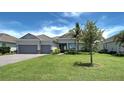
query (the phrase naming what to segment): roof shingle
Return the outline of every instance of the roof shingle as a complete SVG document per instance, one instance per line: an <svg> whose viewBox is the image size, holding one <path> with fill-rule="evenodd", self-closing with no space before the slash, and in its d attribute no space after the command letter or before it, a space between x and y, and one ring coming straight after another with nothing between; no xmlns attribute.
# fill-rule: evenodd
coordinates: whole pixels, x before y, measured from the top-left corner
<svg viewBox="0 0 124 93"><path fill-rule="evenodd" d="M42 41L51 41L53 38L47 36L43 34L41 35L36 36Z"/></svg>
<svg viewBox="0 0 124 93"><path fill-rule="evenodd" d="M4 33L0 33L0 41L5 42L17 43L16 42L17 38Z"/></svg>

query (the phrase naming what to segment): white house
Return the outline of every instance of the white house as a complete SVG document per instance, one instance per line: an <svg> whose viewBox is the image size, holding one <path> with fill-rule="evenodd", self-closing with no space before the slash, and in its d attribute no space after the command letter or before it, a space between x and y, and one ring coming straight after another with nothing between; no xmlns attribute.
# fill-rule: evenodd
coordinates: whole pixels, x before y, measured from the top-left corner
<svg viewBox="0 0 124 93"><path fill-rule="evenodd" d="M71 49L76 49L75 40L75 39L66 34L62 36L54 38L49 37L45 35L42 35L36 36L29 33L27 34L19 39L18 38L16 45L17 43L17 53L22 54L32 54L47 53L51 53L53 49L58 48L60 48L60 51L63 52L66 50ZM82 45L80 42L79 49L81 50L83 46ZM54 41L57 40L57 42Z"/></svg>
<svg viewBox="0 0 124 93"><path fill-rule="evenodd" d="M17 38L4 33L0 33L0 47L10 47L10 51L16 51L16 42Z"/></svg>
<svg viewBox="0 0 124 93"><path fill-rule="evenodd" d="M103 49L107 49L109 53L111 51L116 51L118 53L124 53L124 46L119 46L119 44L117 44L114 40L114 36L111 37L107 39L103 42Z"/></svg>

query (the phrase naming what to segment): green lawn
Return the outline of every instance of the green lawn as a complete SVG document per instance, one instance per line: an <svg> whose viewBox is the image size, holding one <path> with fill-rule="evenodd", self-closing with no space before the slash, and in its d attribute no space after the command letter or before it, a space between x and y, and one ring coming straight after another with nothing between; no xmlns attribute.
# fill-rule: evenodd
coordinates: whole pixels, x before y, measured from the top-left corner
<svg viewBox="0 0 124 93"><path fill-rule="evenodd" d="M78 55L49 55L32 59L25 61L0 67L0 80L124 80L124 57L117 57L106 54L95 54L94 57L94 63L95 63L94 67L81 66L75 65L74 64L79 62L85 63L89 61L89 55L85 54L80 54Z"/></svg>

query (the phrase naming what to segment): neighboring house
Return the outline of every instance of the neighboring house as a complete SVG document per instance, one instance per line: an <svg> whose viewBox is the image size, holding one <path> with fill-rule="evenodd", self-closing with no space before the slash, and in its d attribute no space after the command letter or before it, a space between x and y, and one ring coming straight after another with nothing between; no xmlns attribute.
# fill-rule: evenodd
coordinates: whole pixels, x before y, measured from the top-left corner
<svg viewBox="0 0 124 93"><path fill-rule="evenodd" d="M51 53L53 49L54 50L56 48L60 48L61 52L65 52L63 51L70 49L75 49L76 47L75 43L75 39L71 37L68 35L69 36L64 35L59 37L53 38L49 37L45 35L42 35L36 36L29 33L19 39L17 41L17 53L22 54L34 54L47 53ZM80 44L80 51L82 48L82 44Z"/></svg>
<svg viewBox="0 0 124 93"><path fill-rule="evenodd" d="M103 45L103 49L107 49L109 51L107 52L116 51L118 53L124 53L124 46L119 46L119 44L117 44L114 40L114 36L113 36L109 38L104 41Z"/></svg>
<svg viewBox="0 0 124 93"><path fill-rule="evenodd" d="M0 33L0 47L10 47L11 52L12 51L16 51L16 42L17 38L14 37L4 33Z"/></svg>

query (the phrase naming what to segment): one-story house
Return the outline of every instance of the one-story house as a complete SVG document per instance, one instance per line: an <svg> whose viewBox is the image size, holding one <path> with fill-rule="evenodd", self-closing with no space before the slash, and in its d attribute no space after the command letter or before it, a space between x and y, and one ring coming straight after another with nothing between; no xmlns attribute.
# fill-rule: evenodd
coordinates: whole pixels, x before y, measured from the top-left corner
<svg viewBox="0 0 124 93"><path fill-rule="evenodd" d="M0 47L10 47L11 52L12 51L16 51L16 42L17 38L4 33L0 33Z"/></svg>
<svg viewBox="0 0 124 93"><path fill-rule="evenodd" d="M24 36L17 40L17 53L22 54L34 54L47 53L51 53L53 49L54 50L56 48L60 48L60 51L63 52L66 50L71 49L76 49L75 41L74 37L73 39L70 35L65 34L59 37L56 37L52 38L45 35L40 35L36 36L29 33L25 35ZM79 50L83 49L81 48L83 47L81 43L79 45Z"/></svg>
<svg viewBox="0 0 124 93"><path fill-rule="evenodd" d="M109 52L114 51L118 53L124 53L124 46L121 45L120 47L118 42L117 44L114 40L114 36L111 37L106 39L105 39L103 43L103 49L105 49Z"/></svg>

